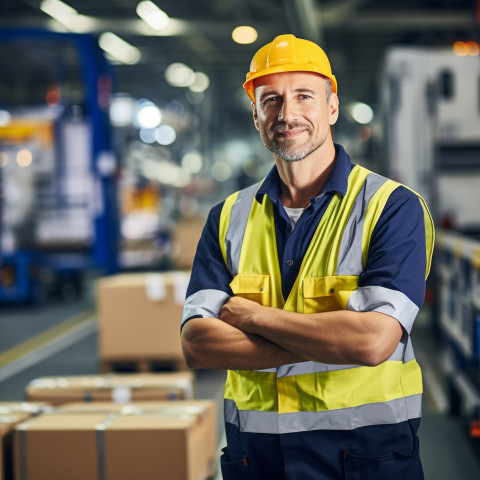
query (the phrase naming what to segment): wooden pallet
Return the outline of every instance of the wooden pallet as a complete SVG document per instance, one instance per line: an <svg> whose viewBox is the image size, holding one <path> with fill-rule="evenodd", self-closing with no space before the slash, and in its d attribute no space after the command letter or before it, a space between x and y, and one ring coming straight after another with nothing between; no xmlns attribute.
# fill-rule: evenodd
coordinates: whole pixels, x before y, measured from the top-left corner
<svg viewBox="0 0 480 480"><path fill-rule="evenodd" d="M145 373L180 371L184 371L189 369L186 364L185 360L181 359L170 360L162 359L140 358L136 359L100 359L100 371L102 374L114 372L119 373L132 373L130 372Z"/></svg>

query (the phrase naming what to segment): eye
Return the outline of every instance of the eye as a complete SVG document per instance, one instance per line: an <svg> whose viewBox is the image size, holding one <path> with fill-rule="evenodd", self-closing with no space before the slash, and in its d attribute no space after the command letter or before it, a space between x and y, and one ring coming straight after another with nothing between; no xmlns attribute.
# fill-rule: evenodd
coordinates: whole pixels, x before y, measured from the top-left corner
<svg viewBox="0 0 480 480"><path fill-rule="evenodd" d="M299 97L301 100L307 100L313 98L310 95L306 94L300 94Z"/></svg>
<svg viewBox="0 0 480 480"><path fill-rule="evenodd" d="M270 104L275 102L278 101L278 97L274 96L273 96L266 98L264 101L264 105Z"/></svg>

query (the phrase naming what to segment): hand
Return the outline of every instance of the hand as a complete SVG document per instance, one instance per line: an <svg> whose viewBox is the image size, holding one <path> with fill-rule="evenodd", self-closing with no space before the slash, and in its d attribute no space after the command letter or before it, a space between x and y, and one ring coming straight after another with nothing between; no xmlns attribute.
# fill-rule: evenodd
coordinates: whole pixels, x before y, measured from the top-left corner
<svg viewBox="0 0 480 480"><path fill-rule="evenodd" d="M264 307L253 301L239 297L233 296L225 303L221 309L219 318L226 323L246 333L254 333L254 321L255 317Z"/></svg>

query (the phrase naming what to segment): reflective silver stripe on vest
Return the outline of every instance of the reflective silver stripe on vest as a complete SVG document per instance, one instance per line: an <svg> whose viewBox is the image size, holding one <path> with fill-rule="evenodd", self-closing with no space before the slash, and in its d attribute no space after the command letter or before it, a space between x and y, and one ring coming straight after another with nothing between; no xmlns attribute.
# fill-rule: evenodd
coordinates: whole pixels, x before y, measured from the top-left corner
<svg viewBox="0 0 480 480"><path fill-rule="evenodd" d="M222 291L213 289L203 289L189 296L186 300L184 304L182 319L182 324L189 318L195 315L199 315L203 317L212 318L210 317L217 318L219 317L220 310L223 305L230 297L228 294Z"/></svg>
<svg viewBox="0 0 480 480"><path fill-rule="evenodd" d="M286 377L296 375L319 373L348 369L357 368L360 366L358 365L347 365L327 364L308 361L309 362L304 362L286 365L281 366L277 368L277 377Z"/></svg>
<svg viewBox="0 0 480 480"><path fill-rule="evenodd" d="M347 305L347 309L359 312L374 311L386 314L398 320L405 330L409 335L413 325L414 321L420 308L414 303L402 292L384 287L376 286L361 287L354 291L349 298Z"/></svg>
<svg viewBox="0 0 480 480"><path fill-rule="evenodd" d="M225 238L227 263L231 274L234 276L238 274L239 263L242 245L245 231L254 198L261 183L261 181L249 187L240 191L235 202L231 207L230 218Z"/></svg>
<svg viewBox="0 0 480 480"><path fill-rule="evenodd" d="M337 275L358 275L363 271L362 258L362 233L365 214L371 199L377 191L388 179L373 173L369 173L359 193L356 198L351 212L342 236L337 263Z"/></svg>
<svg viewBox="0 0 480 480"><path fill-rule="evenodd" d="M405 348L404 357L404 363L406 363L411 360L415 359L415 355L410 335L408 338L407 344Z"/></svg>
<svg viewBox="0 0 480 480"><path fill-rule="evenodd" d="M292 364L284 365L277 368L277 377L285 377L298 375L329 372L362 367L362 365L352 365L326 364L309 361ZM401 361L405 363L415 358L411 344L411 341L409 336L405 334L400 341L392 355L386 361Z"/></svg>
<svg viewBox="0 0 480 480"><path fill-rule="evenodd" d="M238 410L233 400L226 399L224 404L225 414L225 421L236 426L243 432L276 434L291 433L318 430L351 430L362 427L385 424L391 425L412 419L421 417L422 407L422 395L419 394L382 403L375 403L349 408L329 411L313 412L296 412L280 414L273 412Z"/></svg>

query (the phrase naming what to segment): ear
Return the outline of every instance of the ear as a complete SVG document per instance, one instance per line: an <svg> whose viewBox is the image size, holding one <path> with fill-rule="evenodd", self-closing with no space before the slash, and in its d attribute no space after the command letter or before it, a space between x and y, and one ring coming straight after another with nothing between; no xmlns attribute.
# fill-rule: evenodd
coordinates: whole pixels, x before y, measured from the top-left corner
<svg viewBox="0 0 480 480"><path fill-rule="evenodd" d="M339 100L337 94L333 93L332 93L330 97L328 106L329 122L330 125L334 125L338 119L339 113Z"/></svg>
<svg viewBox="0 0 480 480"><path fill-rule="evenodd" d="M255 102L253 101L252 100L251 107L252 105L252 109L254 124L256 129L259 130L258 117L256 106Z"/></svg>

